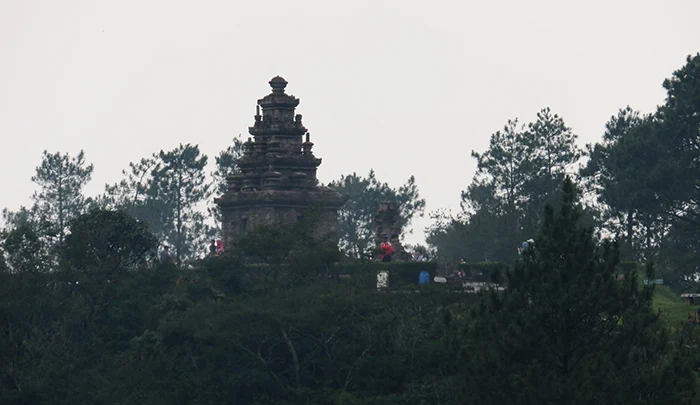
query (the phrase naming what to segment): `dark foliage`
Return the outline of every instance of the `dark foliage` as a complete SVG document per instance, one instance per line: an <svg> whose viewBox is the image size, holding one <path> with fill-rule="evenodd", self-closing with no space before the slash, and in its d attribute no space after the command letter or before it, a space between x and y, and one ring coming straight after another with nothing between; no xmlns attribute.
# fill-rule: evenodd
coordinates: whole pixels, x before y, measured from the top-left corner
<svg viewBox="0 0 700 405"><path fill-rule="evenodd" d="M338 254L313 238L309 226L264 227L251 232L223 256L204 260L200 269L177 269L173 264L150 268L121 267L127 258L139 257L153 241L143 226L118 212L96 210L76 220L66 241L71 264L52 274L32 271L0 274L0 403L5 404L229 404L382 404L545 403L584 404L692 403L696 383L689 367L695 359L684 348L696 338L690 334L676 350L649 305L651 288L640 289L632 271L625 271L625 282L615 281L620 268L614 244L596 245L588 228L578 226L572 185L568 182L559 209L548 209L535 250L511 269L491 264L472 264L472 273L502 269L508 289L479 295L452 292L445 288L415 288L420 271L435 272L435 262L375 264L337 264ZM376 291L376 272L387 268L398 282L387 291ZM101 268L135 271L118 271L105 278ZM75 273L74 268L94 270Z"/></svg>
<svg viewBox="0 0 700 405"><path fill-rule="evenodd" d="M73 270L82 271L98 271L110 274L146 264L147 259L152 255L157 244L157 240L149 230L146 224L138 221L121 211L116 211L97 209L79 217L70 224L70 233L66 238L64 249L64 264Z"/></svg>

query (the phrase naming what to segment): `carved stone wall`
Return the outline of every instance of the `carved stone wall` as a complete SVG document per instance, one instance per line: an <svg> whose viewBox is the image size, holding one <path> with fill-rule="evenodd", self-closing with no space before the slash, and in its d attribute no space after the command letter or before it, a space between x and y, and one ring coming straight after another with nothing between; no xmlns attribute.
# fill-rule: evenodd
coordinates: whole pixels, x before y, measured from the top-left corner
<svg viewBox="0 0 700 405"><path fill-rule="evenodd" d="M248 204L241 204L237 206L230 206L222 212L222 227L224 243L235 243L242 235L260 225L281 224L291 224L301 220L310 219L316 220L315 235L318 238L331 239L337 241L339 228L337 210L327 207L301 203L293 205L282 201L267 201L263 198L259 198L252 201L247 201ZM313 195L310 200L314 199Z"/></svg>

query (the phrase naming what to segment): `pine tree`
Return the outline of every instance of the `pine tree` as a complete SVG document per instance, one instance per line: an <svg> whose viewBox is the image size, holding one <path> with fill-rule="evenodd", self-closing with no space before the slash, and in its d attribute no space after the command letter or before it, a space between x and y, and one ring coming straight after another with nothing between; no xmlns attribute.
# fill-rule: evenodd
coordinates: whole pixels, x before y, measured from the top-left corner
<svg viewBox="0 0 700 405"><path fill-rule="evenodd" d="M238 163L238 159L243 156L243 142L240 137L234 138L232 144L215 156L216 170L211 173L213 179L212 190L217 196L224 194L228 187L226 178L232 175L241 173ZM220 232L220 225L222 216L218 206L210 199L207 209L210 215L214 219L217 232Z"/></svg>
<svg viewBox="0 0 700 405"><path fill-rule="evenodd" d="M204 239L207 235L205 218L198 206L204 200L210 196L210 184L206 183L205 169L207 162L207 155L201 155L198 146L189 144L184 145L180 144L176 149L168 152L162 151L158 154L159 162L159 168L153 172L157 198L173 209L169 216L173 220L163 224L167 238L173 245L175 249L176 260L179 262L185 258L194 254L200 244L202 249L206 246Z"/></svg>
<svg viewBox="0 0 700 405"><path fill-rule="evenodd" d="M40 186L40 191L34 194L32 198L35 202L39 215L55 224L59 243L63 242L69 222L84 212L89 202L82 194L83 187L90 181L94 166L85 162L85 153L81 150L77 156L73 157L66 154L55 153L51 154L44 150L41 165L36 168L36 175L32 177L32 181Z"/></svg>
<svg viewBox="0 0 700 405"><path fill-rule="evenodd" d="M384 201L390 201L398 204L401 223L405 234L410 232L410 224L413 218L423 216L426 202L420 196L417 184L414 176L409 177L403 185L397 188L393 188L387 183L382 183L376 176L374 170L370 171L367 177L359 176L355 173L344 176L328 185L349 198L339 212L340 228L340 244L347 254L356 258L363 258L371 256L374 247L374 228L373 219L380 204Z"/></svg>
<svg viewBox="0 0 700 405"><path fill-rule="evenodd" d="M528 129L523 135L523 140L527 147L531 162L530 172L527 178L526 192L528 196L528 202L525 208L525 213L522 223L527 232L534 232L542 223L542 216L545 206L556 201L560 185L567 174L573 172L582 152L576 144L577 136L558 114L553 113L548 106L537 113L537 119L528 125Z"/></svg>
<svg viewBox="0 0 700 405"><path fill-rule="evenodd" d="M470 398L473 403L507 404L583 404L672 403L676 395L685 395L694 385L694 377L689 370L669 356L668 338L658 317L651 309L653 286L640 288L636 272L628 269L619 280L619 253L616 243L608 242L596 246L592 229L580 225L581 212L574 183L567 177L565 181L559 207L546 206L542 231L533 246L505 275L505 291L487 291L474 310L472 322L467 329L468 343L459 348L464 355L461 360L467 371L462 394Z"/></svg>
<svg viewBox="0 0 700 405"><path fill-rule="evenodd" d="M148 158L143 158L137 163L129 162L129 169L121 171L124 177L120 182L110 185L106 185L104 194L97 199L96 207L104 209L122 210L135 218L148 224L151 231L160 239L165 239L166 224L173 223L172 215L174 211L169 201L159 198L159 181L158 176L161 172L162 164L157 153Z"/></svg>

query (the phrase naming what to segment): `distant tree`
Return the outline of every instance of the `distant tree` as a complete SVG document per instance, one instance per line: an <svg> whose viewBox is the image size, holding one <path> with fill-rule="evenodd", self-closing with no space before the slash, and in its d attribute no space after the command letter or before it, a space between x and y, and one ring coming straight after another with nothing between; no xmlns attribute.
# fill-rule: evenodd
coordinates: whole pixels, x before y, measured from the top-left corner
<svg viewBox="0 0 700 405"><path fill-rule="evenodd" d="M447 261L451 263L458 263L461 258L466 257L467 226L464 220L450 211L442 209L430 213L430 217L432 222L426 229L426 242L431 249L435 251L438 259L442 261Z"/></svg>
<svg viewBox="0 0 700 405"><path fill-rule="evenodd" d="M49 272L52 268L52 264L49 247L47 245L47 240L43 236L40 228L31 223L22 223L0 233L1 241L0 251L4 251L5 260L5 264L8 270L14 273L31 272Z"/></svg>
<svg viewBox="0 0 700 405"><path fill-rule="evenodd" d="M693 373L681 359L675 359L662 323L651 307L653 287L640 287L635 270L625 271L623 281L617 280L619 257L617 245L606 241L601 247L595 244L592 228L582 226L580 221L582 213L574 184L567 177L558 207L547 206L541 232L534 245L505 275L505 291L486 291L473 311L473 319L466 322L466 335L459 333L465 343L454 340L452 351L464 354L455 360L464 367L463 384L457 388L462 399L480 403L530 404L535 403L580 404L598 403L605 404L630 403L659 404L683 402L696 391Z"/></svg>
<svg viewBox="0 0 700 405"><path fill-rule="evenodd" d="M582 151L576 143L578 137L559 115L554 113L547 107L538 112L535 121L528 124L528 129L523 135L532 166L531 171L527 176L527 187L526 192L528 196L527 212L523 220L526 229L538 229L542 221L541 215L546 204L555 202L559 191L559 186L567 174L573 175L577 173L576 165L582 156Z"/></svg>
<svg viewBox="0 0 700 405"><path fill-rule="evenodd" d="M17 226L34 222L37 220L37 207L35 206L29 208L22 206L16 211L12 211L6 208L2 210L2 215L3 221L6 227L10 227Z"/></svg>
<svg viewBox="0 0 700 405"><path fill-rule="evenodd" d="M204 201L211 195L212 185L207 183L205 170L208 158L200 153L198 146L186 144L167 152L162 150L150 157L142 159L138 162L129 164L129 169L123 171L124 178L116 184L106 185L105 192L99 199L98 208L122 210L137 219L146 223L159 241L171 243L175 249L176 259L180 261L192 257L203 245L212 232L202 211ZM222 163L228 162L227 158L223 158ZM224 173L223 165L219 172Z"/></svg>
<svg viewBox="0 0 700 405"><path fill-rule="evenodd" d="M450 260L469 258L473 260L491 260L508 262L514 258L517 246L531 235L541 224L543 207L554 200L558 186L566 174L571 172L582 155L576 144L577 137L560 116L551 112L550 108L545 108L537 113L537 119L526 126L521 124L517 118L509 120L503 128L491 135L488 149L482 153L472 151L472 157L477 160L477 171L472 181L462 193L462 213L456 218L445 218L430 228L428 239L437 250L440 257Z"/></svg>
<svg viewBox="0 0 700 405"><path fill-rule="evenodd" d="M448 215L438 212L433 213L434 222L427 230L426 242L435 250L439 259L447 265L458 263L461 258L469 262L492 261L510 262L516 257L519 238L510 229L508 217L501 215L496 215L491 211L481 209L469 215L460 214L456 215Z"/></svg>
<svg viewBox="0 0 700 405"><path fill-rule="evenodd" d="M458 217L444 218L429 229L429 241L437 250L440 257L449 259L466 258L480 260L511 261L521 240L530 238L532 232L538 228L542 220L541 214L545 205L553 201L558 186L566 174L571 173L581 156L581 151L576 144L577 137L558 115L553 113L548 107L537 112L537 119L527 125L520 124L518 118L509 120L503 129L492 134L488 148L483 154L472 150L472 157L477 160L477 171L471 183L462 193L462 212Z"/></svg>
<svg viewBox="0 0 700 405"><path fill-rule="evenodd" d="M9 267L6 262L5 254L4 250L1 245L0 248L0 273L5 273L9 271ZM0 237L2 237L1 233Z"/></svg>
<svg viewBox="0 0 700 405"><path fill-rule="evenodd" d="M227 177L241 172L238 166L238 160L243 154L243 142L239 136L232 139L232 144L222 151L215 157L216 169L212 174L212 177L214 181L214 192L218 194L224 194L227 188Z"/></svg>
<svg viewBox="0 0 700 405"><path fill-rule="evenodd" d="M656 165L648 174L648 178L656 180L649 186L666 210L671 228L660 243L662 257L666 266L674 270L678 276L689 275L691 280L695 278L700 250L698 239L700 232L700 52L687 57L685 65L674 72L671 77L662 82L667 94L665 102L657 110L655 119L658 124L655 128L658 132L655 143L647 153L661 156Z"/></svg>
<svg viewBox="0 0 700 405"><path fill-rule="evenodd" d="M700 234L694 224L684 221L675 221L664 236L663 242L659 254L659 264L660 272L664 279L668 280L672 283L679 283L681 288L690 292L698 291L699 284L697 280L697 275L700 274Z"/></svg>
<svg viewBox="0 0 700 405"><path fill-rule="evenodd" d="M404 232L410 232L410 223L414 217L423 217L426 200L420 198L418 188L413 175L400 188L392 188L387 183L383 183L376 178L375 172L371 170L367 177L361 177L354 173L350 175L343 175L339 180L332 182L330 186L349 198L339 213L340 223L341 247L350 255L357 258L370 256L374 248L374 229L373 220L380 203L384 201L390 201L398 204Z"/></svg>
<svg viewBox="0 0 700 405"><path fill-rule="evenodd" d="M113 185L105 185L105 193L103 199L107 205L113 208L118 208L130 212L135 210L139 206L143 204L148 197L151 190L151 180L153 171L158 169L158 163L155 156L148 158L143 158L137 163L129 162L129 170L122 170L122 173L125 178Z"/></svg>
<svg viewBox="0 0 700 405"><path fill-rule="evenodd" d="M432 257L432 253L429 248L428 246L421 244L417 244L413 245L406 245L405 248L410 251L419 253L427 259L431 258Z"/></svg>
<svg viewBox="0 0 700 405"><path fill-rule="evenodd" d="M41 188L32 197L37 207L37 211L39 215L54 223L56 226L59 244L63 242L68 223L79 215L83 213L89 202L84 196L82 192L83 187L90 181L93 170L93 164L86 164L84 151L80 151L78 155L73 157L67 154L55 153L51 154L44 150L41 165L36 168L36 173L31 180Z"/></svg>
<svg viewBox="0 0 700 405"><path fill-rule="evenodd" d="M536 114L537 119L528 125L527 138L534 151L534 165L540 176L556 180L562 180L566 174L571 172L572 166L578 162L581 157L581 151L576 143L578 137L559 115L554 113L547 106ZM551 186L553 194L557 194L559 182Z"/></svg>
<svg viewBox="0 0 700 405"><path fill-rule="evenodd" d="M658 167L659 176L664 179L655 190L663 198L673 204L669 213L677 220L687 222L700 230L700 53L687 57L686 64L664 81L663 86L667 92L666 102L658 108L657 117L660 124L660 139L668 157Z"/></svg>
<svg viewBox="0 0 700 405"><path fill-rule="evenodd" d="M467 226L468 231L461 235L467 235L468 240L461 242L464 250L459 256L465 257L477 254L495 261L509 261L513 256L513 252L521 240L529 235L531 222L524 214L531 202L533 175L536 169L534 143L529 141L525 128L516 118L507 122L503 129L491 135L489 147L483 154L472 150L472 157L477 160L477 171L472 182L462 194L462 220ZM453 236L444 234L443 243ZM452 231L460 228L454 224Z"/></svg>
<svg viewBox="0 0 700 405"><path fill-rule="evenodd" d="M189 144L185 145L180 144L176 149L166 152L161 150L158 155L159 163L158 168L153 172L154 194L158 200L164 202L172 211L168 212L167 219L173 219L164 224L164 233L175 248L175 255L178 262L196 254L197 250L206 246L207 230L203 213L199 210L199 205L211 195L210 186L206 180L205 168L207 163L207 156L201 154L198 146Z"/></svg>
<svg viewBox="0 0 700 405"><path fill-rule="evenodd" d="M149 253L153 253L157 243L155 236L148 230L148 226L121 211L102 210L98 208L75 219L70 226L70 234L67 236L63 256L69 266L74 270L98 272L109 275L145 263Z"/></svg>
<svg viewBox="0 0 700 405"><path fill-rule="evenodd" d="M166 224L171 223L173 210L169 201L161 198L158 193L158 177L162 165L157 154L148 158L144 158L136 163L129 163L129 169L122 171L124 178L116 184L106 185L104 194L98 198L98 207L105 209L122 210L135 218L148 224L151 231L161 240L165 239Z"/></svg>
<svg viewBox="0 0 700 405"><path fill-rule="evenodd" d="M624 251L630 259L638 255L634 254L649 248L649 236L655 233L656 229L665 224L662 203L657 200L653 182L658 181L653 174L655 168L663 158L663 152L660 147L655 124L651 116L644 116L628 107L619 111L606 125L606 131L601 142L594 145L587 145L587 155L590 159L580 173L597 192L598 201L601 205L602 223L612 234L624 241Z"/></svg>
<svg viewBox="0 0 700 405"><path fill-rule="evenodd" d="M607 231L624 239L623 251L628 258L663 260L664 268L673 269L674 277L682 277L697 271L693 264L699 252L694 236L700 233L700 125L700 54L687 57L686 65L662 83L668 94L665 103L652 115L643 115L628 107L622 110L608 122L602 142L587 146L588 163L580 173L595 190L602 210L602 221Z"/></svg>
<svg viewBox="0 0 700 405"><path fill-rule="evenodd" d="M241 172L238 166L238 160L243 154L243 142L240 137L234 138L232 144L215 156L216 170L211 173L213 180L212 192L219 196L223 194L227 191L227 177ZM221 214L218 207L210 199L208 209L209 213L215 221L217 228L220 227L221 219ZM221 229L216 230L220 232Z"/></svg>
<svg viewBox="0 0 700 405"><path fill-rule="evenodd" d="M521 237L518 221L518 214L523 208L528 199L525 190L528 179L527 170L530 165L530 156L527 152L523 134L526 129L516 119L508 121L501 131L496 131L491 137L488 148L483 154L472 150L472 157L477 160L477 171L472 181L461 194L461 204L462 211L455 216L436 212L431 215L435 221L428 230L427 242L435 249L440 260L457 263L461 257L470 261L493 260L508 260Z"/></svg>
<svg viewBox="0 0 700 405"><path fill-rule="evenodd" d="M0 232L0 249L5 251L7 270L16 273L30 271L48 272L54 268L56 255L55 247L57 227L45 218L39 216L37 207L35 204L32 208L20 207L18 211L3 210L2 215L5 226Z"/></svg>
<svg viewBox="0 0 700 405"><path fill-rule="evenodd" d="M528 192L527 188L533 173L533 150L529 149L525 137L524 127L516 119L507 122L502 131L498 131L491 135L489 147L483 154L472 150L472 157L477 160L477 171L474 182L462 195L463 206L476 205L476 209L487 201L491 208L497 209L496 214L506 215L520 209L527 201ZM474 188L479 188L480 193L476 197ZM514 231L517 224L513 224ZM497 200L499 204L495 204Z"/></svg>

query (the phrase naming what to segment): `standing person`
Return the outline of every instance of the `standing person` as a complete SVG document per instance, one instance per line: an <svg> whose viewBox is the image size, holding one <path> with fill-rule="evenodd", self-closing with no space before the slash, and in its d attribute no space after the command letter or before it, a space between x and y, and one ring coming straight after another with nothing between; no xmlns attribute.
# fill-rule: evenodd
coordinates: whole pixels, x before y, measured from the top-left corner
<svg viewBox="0 0 700 405"><path fill-rule="evenodd" d="M172 259L169 252L169 248L166 244L163 248L163 249L160 254L160 259L161 263L168 263L172 262Z"/></svg>
<svg viewBox="0 0 700 405"><path fill-rule="evenodd" d="M533 239L529 239L524 242L523 242L522 246L518 248L518 253L521 257L525 251L528 247L532 246L535 244L535 240Z"/></svg>
<svg viewBox="0 0 700 405"><path fill-rule="evenodd" d="M522 242L521 247L518 247L518 254L521 255L528 246L528 243L526 242Z"/></svg>
<svg viewBox="0 0 700 405"><path fill-rule="evenodd" d="M520 255L524 254L523 253L529 246L534 244L534 240L532 239L528 239L527 241L523 242L520 248L518 248L518 254Z"/></svg>
<svg viewBox="0 0 700 405"><path fill-rule="evenodd" d="M215 256L217 252L217 248L216 241L212 239L211 244L209 247L209 256Z"/></svg>
<svg viewBox="0 0 700 405"><path fill-rule="evenodd" d="M380 252L382 253L382 257L381 261L384 262L391 262L393 251L393 247L389 241L387 236L385 234L384 238L384 242L380 245Z"/></svg>

